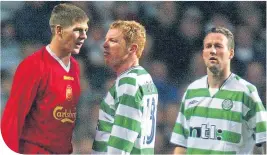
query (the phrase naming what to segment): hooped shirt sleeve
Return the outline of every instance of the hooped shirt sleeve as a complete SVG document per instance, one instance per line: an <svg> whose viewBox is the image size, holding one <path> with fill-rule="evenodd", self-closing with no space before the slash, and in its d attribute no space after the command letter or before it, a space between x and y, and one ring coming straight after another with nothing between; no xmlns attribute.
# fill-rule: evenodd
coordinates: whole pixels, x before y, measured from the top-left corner
<svg viewBox="0 0 267 155"><path fill-rule="evenodd" d="M132 78L125 78L125 79L120 80L117 88L117 92L123 93L121 94L123 95L119 95L118 102L114 119L114 122L108 143L107 149L107 153L110 154L130 154L133 148L135 140L136 140L141 129L141 116L142 118L141 106L142 96L135 95L141 93L135 93L139 91L140 91L136 83L136 79ZM120 84L124 82L123 81L127 83L122 84Z"/></svg>
<svg viewBox="0 0 267 155"><path fill-rule="evenodd" d="M25 119L30 110L36 96L38 90L38 86L41 78L41 69L40 63L37 62L40 60L35 60L28 57L19 65L14 75L12 87L10 95L3 112L1 123L1 131L3 139L7 146L12 150L19 153L19 142L22 131L24 125Z"/></svg>
<svg viewBox="0 0 267 155"><path fill-rule="evenodd" d="M262 102L258 94L256 87L252 86L251 87L251 92L249 95L249 97L243 102L247 102L246 104L250 110L247 113L245 117L245 118L247 121L248 125L254 132L255 136L256 144L260 144L261 143L266 142L266 120L267 122L266 114L267 114Z"/></svg>
<svg viewBox="0 0 267 155"><path fill-rule="evenodd" d="M186 149L187 145L187 141L189 133L189 129L187 124L185 110L185 101L186 91L183 96L183 97L182 101L180 105L180 109L177 116L176 122L175 122L171 137L170 142L179 146L185 147Z"/></svg>

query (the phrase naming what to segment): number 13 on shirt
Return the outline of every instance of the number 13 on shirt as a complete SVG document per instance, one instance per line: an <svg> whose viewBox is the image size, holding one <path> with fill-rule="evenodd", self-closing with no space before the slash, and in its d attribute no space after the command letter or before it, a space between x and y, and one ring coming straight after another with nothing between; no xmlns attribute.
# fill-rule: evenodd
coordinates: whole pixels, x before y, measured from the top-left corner
<svg viewBox="0 0 267 155"><path fill-rule="evenodd" d="M148 145L152 143L154 144L156 128L156 116L157 110L156 105L157 107L157 100L156 102L157 97L152 96L154 95L150 95L145 98L144 99L144 110L143 121L146 122L142 124L145 125L142 127L144 131L143 138L143 143L144 145Z"/></svg>

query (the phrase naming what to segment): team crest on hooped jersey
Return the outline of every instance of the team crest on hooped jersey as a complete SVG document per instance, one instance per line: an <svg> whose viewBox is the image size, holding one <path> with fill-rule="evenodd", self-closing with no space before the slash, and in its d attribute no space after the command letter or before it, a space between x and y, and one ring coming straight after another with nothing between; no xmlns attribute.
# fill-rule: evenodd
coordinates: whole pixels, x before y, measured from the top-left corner
<svg viewBox="0 0 267 155"><path fill-rule="evenodd" d="M233 102L231 100L227 99L222 102L222 107L223 109L229 111L227 110L231 110L233 106Z"/></svg>
<svg viewBox="0 0 267 155"><path fill-rule="evenodd" d="M71 101L73 97L73 95L72 88L69 84L66 89L66 100Z"/></svg>

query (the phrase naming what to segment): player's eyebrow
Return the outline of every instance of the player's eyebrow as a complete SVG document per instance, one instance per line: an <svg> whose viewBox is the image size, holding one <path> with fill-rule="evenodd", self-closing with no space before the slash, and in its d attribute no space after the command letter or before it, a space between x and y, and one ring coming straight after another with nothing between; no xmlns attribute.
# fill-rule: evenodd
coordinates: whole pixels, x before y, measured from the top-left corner
<svg viewBox="0 0 267 155"><path fill-rule="evenodd" d="M77 31L86 31L87 32L88 31L88 27L84 28L80 27L77 27L72 30Z"/></svg>

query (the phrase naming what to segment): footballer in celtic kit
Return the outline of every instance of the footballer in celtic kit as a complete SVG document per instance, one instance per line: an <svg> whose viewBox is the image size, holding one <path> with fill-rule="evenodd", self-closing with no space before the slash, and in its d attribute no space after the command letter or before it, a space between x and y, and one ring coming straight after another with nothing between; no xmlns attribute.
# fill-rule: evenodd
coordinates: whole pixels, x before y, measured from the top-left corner
<svg viewBox="0 0 267 155"><path fill-rule="evenodd" d="M109 149L111 152L115 152L117 153L122 152L134 154L150 154L154 153L155 134L156 124L156 114L158 97L157 90L154 84L153 84L151 76L140 66L131 69L118 77L114 85L110 89L100 106L99 117L95 140L93 149L98 152L105 152Z"/></svg>
<svg viewBox="0 0 267 155"><path fill-rule="evenodd" d="M119 20L112 23L106 36L106 39L104 45L104 56L105 62L110 68L116 72L117 76L113 86L108 91L106 96L101 103L99 113L99 118L92 149L94 154L154 154L155 137L156 129L156 118L158 99L158 93L151 76L143 67L139 65L139 59L143 51L146 39L146 35L144 27L141 24L134 21L123 21Z"/></svg>
<svg viewBox="0 0 267 155"><path fill-rule="evenodd" d="M172 133L171 142L187 148L187 153L210 154L244 154L252 151L255 143L260 144L266 140L266 115L265 110L259 97L256 88L251 84L236 75L232 73L215 95L212 95L208 89L207 76L204 77L196 81L189 86L183 98L178 118Z"/></svg>
<svg viewBox="0 0 267 155"><path fill-rule="evenodd" d="M231 72L230 67L231 60L234 56L234 38L232 33L227 29L223 27L217 27L208 31L204 39L203 46L203 52L202 56L207 67L207 75L191 83L184 94L177 119L171 137L171 142L177 145L174 151L175 154L252 154L254 146L261 146L266 147L266 111L258 94L257 89L254 85L243 79L237 75Z"/></svg>

